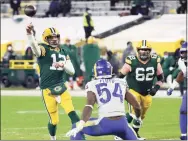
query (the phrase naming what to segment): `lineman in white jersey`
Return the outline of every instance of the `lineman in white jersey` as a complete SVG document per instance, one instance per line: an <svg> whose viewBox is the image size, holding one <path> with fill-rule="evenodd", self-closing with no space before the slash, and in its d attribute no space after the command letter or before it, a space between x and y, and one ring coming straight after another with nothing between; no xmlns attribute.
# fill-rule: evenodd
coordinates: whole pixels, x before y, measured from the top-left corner
<svg viewBox="0 0 188 141"><path fill-rule="evenodd" d="M81 120L77 124L73 125L72 129L66 135L72 140L81 140L81 135L85 134L93 136L114 135L118 136L125 140L137 140L136 134L128 124L125 114L124 99L128 101L132 105L135 110L136 115L135 120L141 124L141 120L140 116L141 112L139 103L138 103L133 95L129 91L126 86L125 80L117 78L112 78L112 67L110 63L103 59L99 59L94 66L94 72L95 80L89 82L86 86L87 97L87 101L83 111ZM93 107L96 102L98 105L98 118L90 118L92 111Z"/></svg>
<svg viewBox="0 0 188 141"><path fill-rule="evenodd" d="M182 81L184 81L184 78L186 78L186 83L187 81L187 42L186 42L184 43L183 43L181 48L180 49L180 59L178 60L178 64L181 71L179 73L176 79L176 80L173 81L173 85L167 90L167 94L170 95L171 95L174 89L178 84L179 83ZM187 140L187 88L186 86L186 90L182 98L182 103L180 109L180 124L181 134L180 139L183 140ZM187 87L187 84L186 85Z"/></svg>

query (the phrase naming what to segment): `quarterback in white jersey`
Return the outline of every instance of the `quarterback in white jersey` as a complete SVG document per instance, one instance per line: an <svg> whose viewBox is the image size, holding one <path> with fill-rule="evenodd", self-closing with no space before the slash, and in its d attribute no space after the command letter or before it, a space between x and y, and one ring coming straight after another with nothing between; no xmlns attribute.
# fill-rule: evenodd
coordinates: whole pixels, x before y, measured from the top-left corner
<svg viewBox="0 0 188 141"><path fill-rule="evenodd" d="M178 61L179 69L181 70L178 75L177 77L173 82L172 86L167 90L167 94L170 95L171 95L174 89L178 84L179 83L185 80L183 79L186 78L186 83L187 81L187 42L186 42L184 43L183 43L181 48L180 49L180 59ZM183 140L187 140L187 88L186 86L186 90L182 98L182 103L180 109L180 124L181 134L180 139ZM186 85L187 87L187 84Z"/></svg>
<svg viewBox="0 0 188 141"><path fill-rule="evenodd" d="M114 135L118 136L125 140L137 140L136 134L133 130L128 124L125 114L124 100L126 100L132 105L135 110L136 115L134 120L139 123L142 122L140 117L141 113L140 105L136 100L134 96L130 93L127 87L125 80L117 78L112 78L112 67L110 63L103 59L99 59L94 66L94 75L95 79L87 83L86 87L87 97L87 101L83 111L81 120L77 124L73 125L72 129L66 135L72 140L80 140L82 135L85 134L93 136ZM98 118L90 118L92 111L93 107L96 102L98 105Z"/></svg>

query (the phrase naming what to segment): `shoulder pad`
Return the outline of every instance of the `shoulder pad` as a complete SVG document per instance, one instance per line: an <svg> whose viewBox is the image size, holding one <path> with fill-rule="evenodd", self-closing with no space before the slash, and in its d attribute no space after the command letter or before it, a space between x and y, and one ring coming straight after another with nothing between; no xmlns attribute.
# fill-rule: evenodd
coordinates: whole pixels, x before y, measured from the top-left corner
<svg viewBox="0 0 188 141"><path fill-rule="evenodd" d="M151 57L152 59L156 59L158 64L159 63L160 63L161 60L159 56L155 54L152 54Z"/></svg>
<svg viewBox="0 0 188 141"><path fill-rule="evenodd" d="M91 91L94 93L95 93L95 82L93 81L88 82L85 86L85 90L86 92Z"/></svg>
<svg viewBox="0 0 188 141"><path fill-rule="evenodd" d="M156 59L157 59L158 55L154 54L151 54L151 58Z"/></svg>
<svg viewBox="0 0 188 141"><path fill-rule="evenodd" d="M136 57L132 55L133 56L128 56L125 60L126 63L128 64L132 64L132 60L135 60L136 58Z"/></svg>

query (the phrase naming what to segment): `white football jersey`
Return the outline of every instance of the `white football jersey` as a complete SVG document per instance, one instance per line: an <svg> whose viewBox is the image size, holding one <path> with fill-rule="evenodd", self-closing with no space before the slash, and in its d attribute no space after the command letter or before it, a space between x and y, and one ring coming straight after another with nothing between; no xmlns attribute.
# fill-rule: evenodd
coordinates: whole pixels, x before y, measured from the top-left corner
<svg viewBox="0 0 188 141"><path fill-rule="evenodd" d="M86 88L86 92L91 91L94 93L95 93L98 106L98 110L99 118L105 117L109 117L116 116L125 115L125 111L124 100L127 87L127 84L124 79L114 78L110 79L101 79L93 80L87 83Z"/></svg>
<svg viewBox="0 0 188 141"><path fill-rule="evenodd" d="M179 58L178 63L179 69L183 72L185 79L187 76L186 70L187 70L184 60L183 62L181 59L182 58Z"/></svg>

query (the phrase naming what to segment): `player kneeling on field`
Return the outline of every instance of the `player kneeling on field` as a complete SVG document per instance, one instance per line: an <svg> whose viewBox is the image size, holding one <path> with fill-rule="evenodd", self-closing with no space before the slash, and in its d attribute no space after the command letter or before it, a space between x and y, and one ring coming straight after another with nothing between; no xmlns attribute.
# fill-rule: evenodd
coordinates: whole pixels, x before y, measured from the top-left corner
<svg viewBox="0 0 188 141"><path fill-rule="evenodd" d="M87 101L82 114L82 119L78 123L73 125L72 129L65 136L71 136L71 140L80 140L82 133L93 136L114 135L118 136L125 140L138 140L134 131L129 125L126 118L125 114L124 99L128 101L133 107L135 111L135 117L134 117L137 122L141 124L141 109L139 104L136 100L134 96L130 93L127 87L125 80L117 78L112 78L112 67L110 63L103 59L99 59L94 66L94 75L95 79L87 83L85 88L87 93ZM98 105L98 110L99 118L90 118L92 111L93 107L96 102Z"/></svg>

